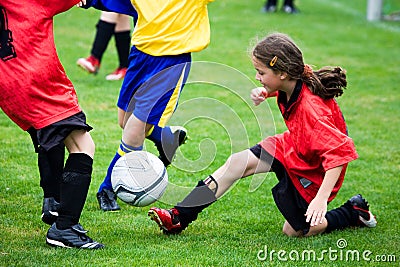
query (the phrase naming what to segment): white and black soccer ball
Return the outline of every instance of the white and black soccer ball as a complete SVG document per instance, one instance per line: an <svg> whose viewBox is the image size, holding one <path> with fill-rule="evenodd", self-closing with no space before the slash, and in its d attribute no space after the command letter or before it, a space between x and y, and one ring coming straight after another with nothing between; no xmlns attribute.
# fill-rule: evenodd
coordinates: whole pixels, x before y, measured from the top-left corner
<svg viewBox="0 0 400 267"><path fill-rule="evenodd" d="M113 190L119 199L133 206L142 207L146 206L160 199L166 189L168 182L168 175L165 167L161 160L158 157L151 153L146 151L136 151L125 154L117 161L112 171L111 179Z"/></svg>

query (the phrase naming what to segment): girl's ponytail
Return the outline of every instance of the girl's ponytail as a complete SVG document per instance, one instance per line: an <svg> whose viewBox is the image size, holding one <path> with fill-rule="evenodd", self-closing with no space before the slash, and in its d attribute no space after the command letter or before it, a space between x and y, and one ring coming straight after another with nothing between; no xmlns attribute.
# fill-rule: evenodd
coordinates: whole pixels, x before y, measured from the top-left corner
<svg viewBox="0 0 400 267"><path fill-rule="evenodd" d="M340 67L330 67L326 66L317 71L312 71L311 67L307 63L304 67L304 71L302 77L302 79L310 89L313 93L319 96L324 99L328 99L340 96L343 94L343 89L345 89L347 85L346 75L346 71Z"/></svg>

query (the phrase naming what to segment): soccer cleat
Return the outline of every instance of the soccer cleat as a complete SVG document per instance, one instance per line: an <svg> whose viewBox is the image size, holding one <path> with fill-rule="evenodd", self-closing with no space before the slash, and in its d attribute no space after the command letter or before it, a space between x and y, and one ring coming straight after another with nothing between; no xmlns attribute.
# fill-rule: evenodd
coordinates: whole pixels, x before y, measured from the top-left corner
<svg viewBox="0 0 400 267"><path fill-rule="evenodd" d="M274 5L265 5L262 10L263 12L268 13L272 13L276 12L276 6Z"/></svg>
<svg viewBox="0 0 400 267"><path fill-rule="evenodd" d="M50 198L44 198L43 201L41 218L44 223L51 225L57 220L58 215L58 211L60 204L52 197L48 197Z"/></svg>
<svg viewBox="0 0 400 267"><path fill-rule="evenodd" d="M79 58L77 61L77 65L81 67L83 69L90 73L97 74L100 67L100 61L92 55L88 56L90 57L84 58Z"/></svg>
<svg viewBox="0 0 400 267"><path fill-rule="evenodd" d="M369 205L367 201L363 198L361 194L358 194L350 198L349 202L358 213L359 215L359 225L373 228L371 227L376 227L377 222L375 217L371 212L369 209Z"/></svg>
<svg viewBox="0 0 400 267"><path fill-rule="evenodd" d="M124 78L126 74L127 68L120 68L120 67L118 68L112 73L106 76L106 80L120 80Z"/></svg>
<svg viewBox="0 0 400 267"><path fill-rule="evenodd" d="M99 205L100 209L104 211L116 211L120 210L120 208L116 200L117 198L116 194L111 190L106 189L102 189L102 191L98 192L96 195Z"/></svg>
<svg viewBox="0 0 400 267"><path fill-rule="evenodd" d="M67 229L61 230L57 229L55 222L49 229L47 233L46 239L46 243L52 246L58 247L69 248L92 249L99 249L104 247L104 245L93 240L85 234L88 232L79 224L74 225Z"/></svg>
<svg viewBox="0 0 400 267"><path fill-rule="evenodd" d="M282 8L285 13L290 14L294 14L298 13L298 10L293 6L286 5Z"/></svg>
<svg viewBox="0 0 400 267"><path fill-rule="evenodd" d="M171 163L179 146L180 146L186 142L187 138L187 131L184 127L178 126L170 126L171 131L174 135L172 143L163 142L162 146L158 144L157 149L159 153L159 159L163 162L165 167L168 167Z"/></svg>
<svg viewBox="0 0 400 267"><path fill-rule="evenodd" d="M184 230L181 226L179 219L179 214L178 210L174 208L167 210L154 207L151 207L148 213L148 217L149 215L151 219L157 223L161 230L163 230L164 234L178 234Z"/></svg>

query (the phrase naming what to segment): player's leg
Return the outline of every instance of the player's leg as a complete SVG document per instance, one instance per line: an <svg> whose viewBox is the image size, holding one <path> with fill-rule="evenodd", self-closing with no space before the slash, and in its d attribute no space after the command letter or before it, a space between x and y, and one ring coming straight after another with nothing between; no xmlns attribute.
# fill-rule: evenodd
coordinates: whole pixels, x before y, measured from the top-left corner
<svg viewBox="0 0 400 267"><path fill-rule="evenodd" d="M104 247L102 244L94 241L85 234L87 233L79 223L81 215L86 199L91 179L95 145L88 131L92 128L86 124L85 115L81 112L62 121L53 124L41 130L43 138L41 145L48 150L52 148L54 144L64 141L65 145L68 150L69 154L65 164L60 185L60 202L59 215L56 221L50 228L47 233L46 242L50 245L64 247L71 247L91 249L96 249ZM54 141L50 140L46 136L54 137Z"/></svg>
<svg viewBox="0 0 400 267"><path fill-rule="evenodd" d="M187 227L189 223L193 222L201 211L213 203L219 198L239 179L256 173L268 172L272 166L268 162L261 160L250 150L245 150L231 155L226 162L211 175L204 180L199 181L196 187L180 202L173 208L169 210L161 209L153 207L149 210L149 215L160 227L165 233L179 233Z"/></svg>
<svg viewBox="0 0 400 267"><path fill-rule="evenodd" d="M146 123L138 119L132 114L126 121L121 142L113 158L110 163L105 177L97 192L96 196L99 203L99 207L104 211L114 211L121 210L117 202L117 198L113 190L111 181L111 177L112 171L115 165L119 158L128 153L135 151L141 151L143 148L143 144L145 137L145 132L151 127L146 125ZM124 114L121 110L118 114Z"/></svg>
<svg viewBox="0 0 400 267"><path fill-rule="evenodd" d="M159 153L159 157L166 167L170 165L174 157L179 146L185 143L187 136L187 130L181 126L168 126L167 124L177 108L180 95L183 89L190 71L190 63L191 59L189 54L170 57L159 57L156 62L161 66L160 71L147 81L139 93L143 93L143 96L151 94L154 103L151 109L145 108L140 103L136 104L134 113L140 118L144 120L149 124L154 126L147 132L146 137L154 143Z"/></svg>
<svg viewBox="0 0 400 267"><path fill-rule="evenodd" d="M160 159L163 163L165 167L168 167L171 163L174 157L179 146L185 143L187 139L187 131L184 127L180 126L166 126L162 128L157 125L153 125L149 131L146 135L149 140L153 141L158 150Z"/></svg>
<svg viewBox="0 0 400 267"><path fill-rule="evenodd" d="M292 0L285 0L282 8L285 13L292 14L298 13L298 11L294 5L294 1Z"/></svg>
<svg viewBox="0 0 400 267"><path fill-rule="evenodd" d="M318 225L311 227L305 235L303 231L298 231L294 230L292 226L286 221L283 227L283 231L286 235L291 236L311 236L320 234L325 233L329 233L335 230L339 230L344 229L350 227L375 227L377 223L375 217L369 209L369 205L367 201L360 195L355 195L340 207L332 210L328 211L322 223Z"/></svg>
<svg viewBox="0 0 400 267"><path fill-rule="evenodd" d="M301 230L295 231L288 221L285 221L284 225L283 226L282 231L285 235L293 237L300 237L304 236L306 237L320 234L324 232L325 232L327 225L327 221L325 218L322 223L318 225L310 227L310 228L307 234L304 235L304 232Z"/></svg>
<svg viewBox="0 0 400 267"><path fill-rule="evenodd" d="M57 218L60 199L60 183L64 166L65 145L62 143L56 145L47 151L40 146L38 142L37 131L31 127L28 131L32 139L35 148L35 152L38 153L38 163L40 178L40 185L43 190L43 200L41 217L43 222L50 225L54 223Z"/></svg>
<svg viewBox="0 0 400 267"><path fill-rule="evenodd" d="M264 11L267 12L275 12L277 9L277 0L267 0L264 7Z"/></svg>
<svg viewBox="0 0 400 267"><path fill-rule="evenodd" d="M102 11L100 18L96 26L96 32L94 40L92 45L91 52L90 56L86 58L81 58L77 60L77 65L81 67L90 73L97 74L100 67L100 65L103 55L107 48L108 44L112 37L114 33L116 22L118 15L117 13L109 12Z"/></svg>
<svg viewBox="0 0 400 267"><path fill-rule="evenodd" d="M375 216L371 212L369 208L369 203L359 194L352 197L341 206L338 208L328 211L325 217L327 220L327 226L325 232L327 233L331 232L335 230L339 230L344 229L348 227L368 227L372 228L376 226L377 222Z"/></svg>
<svg viewBox="0 0 400 267"><path fill-rule="evenodd" d="M114 35L116 48L118 56L119 61L119 65L116 70L112 73L106 76L106 80L120 80L124 78L127 70L128 64L129 51L131 46L130 44L131 40L131 27L132 19L130 16L119 14L118 15L116 22L115 30Z"/></svg>

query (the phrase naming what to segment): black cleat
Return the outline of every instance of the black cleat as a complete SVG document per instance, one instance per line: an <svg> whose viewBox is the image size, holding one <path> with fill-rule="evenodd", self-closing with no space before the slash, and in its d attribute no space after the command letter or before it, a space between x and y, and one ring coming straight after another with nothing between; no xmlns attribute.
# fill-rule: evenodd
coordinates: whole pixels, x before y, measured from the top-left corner
<svg viewBox="0 0 400 267"><path fill-rule="evenodd" d="M372 228L372 227L376 227L377 222L375 216L369 210L369 205L367 201L363 198L361 194L360 194L353 196L349 201L353 208L358 212L359 216L359 224L360 226L364 226Z"/></svg>
<svg viewBox="0 0 400 267"><path fill-rule="evenodd" d="M106 189L102 189L102 191L98 192L96 195L99 205L100 209L104 211L116 211L120 210L120 208L116 200L117 198L116 194L111 190Z"/></svg>
<svg viewBox="0 0 400 267"><path fill-rule="evenodd" d="M52 197L48 197L50 198L44 198L43 201L41 218L43 222L49 225L52 225L57 219L58 215L58 211L60 204Z"/></svg>
<svg viewBox="0 0 400 267"><path fill-rule="evenodd" d="M268 13L272 13L276 12L277 8L276 9L276 5L265 5L262 10L262 12Z"/></svg>
<svg viewBox="0 0 400 267"><path fill-rule="evenodd" d="M165 167L168 167L171 163L179 146L180 146L186 142L187 138L187 131L184 127L178 126L170 126L170 128L174 136L174 140L173 143L167 144L169 143L163 143L162 146L157 146L157 149L159 153L159 158L163 163Z"/></svg>
<svg viewBox="0 0 400 267"><path fill-rule="evenodd" d="M282 9L285 13L290 14L295 14L300 12L293 6L287 5L285 5L285 7L284 5Z"/></svg>
<svg viewBox="0 0 400 267"><path fill-rule="evenodd" d="M69 248L92 249L97 249L104 248L104 245L93 240L85 234L88 232L79 224L74 225L67 229L61 230L57 229L55 222L50 228L47 233L46 239L46 243L52 246L58 247Z"/></svg>

